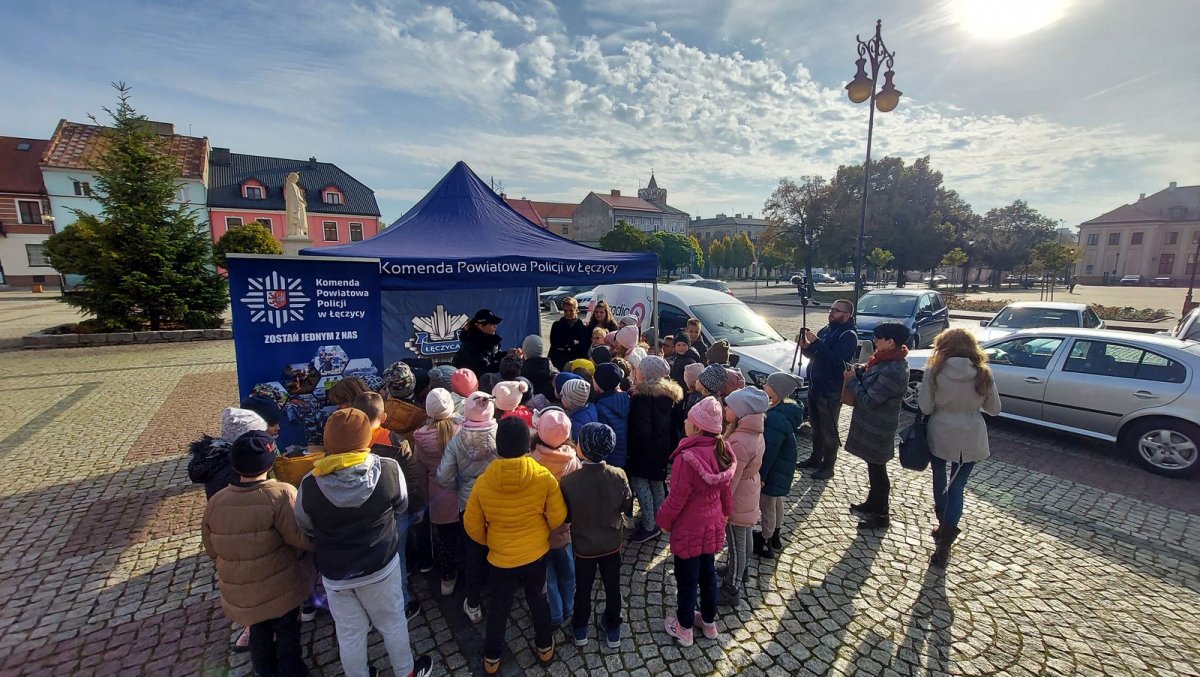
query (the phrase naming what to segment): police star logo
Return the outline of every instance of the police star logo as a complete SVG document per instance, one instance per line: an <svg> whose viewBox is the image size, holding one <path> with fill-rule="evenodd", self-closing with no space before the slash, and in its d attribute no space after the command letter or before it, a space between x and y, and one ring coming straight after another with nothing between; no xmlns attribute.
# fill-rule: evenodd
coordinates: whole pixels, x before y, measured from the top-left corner
<svg viewBox="0 0 1200 677"><path fill-rule="evenodd" d="M302 280L298 278L289 278L273 272L263 277L248 279L248 292L241 298L241 302L249 308L251 313L250 318L251 322L265 322L280 328L289 321L303 321L304 315L303 310L311 300L302 290Z"/></svg>

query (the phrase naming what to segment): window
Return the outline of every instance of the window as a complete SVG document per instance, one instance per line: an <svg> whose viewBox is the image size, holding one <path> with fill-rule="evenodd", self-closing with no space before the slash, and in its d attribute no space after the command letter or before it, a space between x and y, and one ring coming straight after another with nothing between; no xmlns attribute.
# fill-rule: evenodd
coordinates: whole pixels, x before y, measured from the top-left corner
<svg viewBox="0 0 1200 677"><path fill-rule="evenodd" d="M1115 246L1120 244L1120 233L1110 233L1108 236L1107 244L1111 246Z"/></svg>
<svg viewBox="0 0 1200 677"><path fill-rule="evenodd" d="M562 235L565 237L569 236L569 226L563 224L562 229Z"/></svg>
<svg viewBox="0 0 1200 677"><path fill-rule="evenodd" d="M225 224L227 229L232 227L239 226L243 225L243 219L240 217L234 217L225 217Z"/></svg>
<svg viewBox="0 0 1200 677"><path fill-rule="evenodd" d="M1072 347L1070 354L1063 367L1064 371L1122 378L1132 378L1171 383L1183 383L1186 377L1186 369L1180 364L1160 355L1131 346L1103 341L1077 340Z"/></svg>
<svg viewBox="0 0 1200 677"><path fill-rule="evenodd" d="M44 250L44 245L40 244L25 244L26 249L28 265L32 267L50 267L45 257Z"/></svg>
<svg viewBox="0 0 1200 677"><path fill-rule="evenodd" d="M342 204L342 196L340 193L333 191L327 191L324 195L325 204L338 205Z"/></svg>
<svg viewBox="0 0 1200 677"><path fill-rule="evenodd" d="M258 186L247 186L245 189L245 198L253 200L260 200L264 199L263 188Z"/></svg>
<svg viewBox="0 0 1200 677"><path fill-rule="evenodd" d="M1094 271L1094 264L1087 264L1086 266L1085 273L1088 274L1092 274Z"/></svg>
<svg viewBox="0 0 1200 677"><path fill-rule="evenodd" d="M1099 233L1092 233L1088 234L1086 244L1089 246L1094 246L1098 245L1099 239Z"/></svg>
<svg viewBox="0 0 1200 677"><path fill-rule="evenodd" d="M688 320L690 316L678 308L670 304L660 302L659 307L659 322L662 328L661 336L677 336L684 332Z"/></svg>
<svg viewBox="0 0 1200 677"><path fill-rule="evenodd" d="M190 192L189 188L185 186L181 186L177 191L175 198L175 201L179 203L190 203Z"/></svg>
<svg viewBox="0 0 1200 677"><path fill-rule="evenodd" d="M1192 275L1193 271L1195 267L1196 259L1195 253L1193 253L1188 255L1185 270L1183 274L1188 276Z"/></svg>
<svg viewBox="0 0 1200 677"><path fill-rule="evenodd" d="M90 184L89 182L82 182L77 180L73 182L74 192L75 196L90 197L92 194Z"/></svg>
<svg viewBox="0 0 1200 677"><path fill-rule="evenodd" d="M16 200L19 214L19 218L18 223L25 224L42 224L41 207L41 202L34 200Z"/></svg>
<svg viewBox="0 0 1200 677"><path fill-rule="evenodd" d="M1158 269L1158 275L1172 275L1175 259L1175 253L1162 253L1160 257Z"/></svg>
<svg viewBox="0 0 1200 677"><path fill-rule="evenodd" d="M255 220L268 230L272 230L273 224L271 218L265 217L257 217Z"/></svg>
<svg viewBox="0 0 1200 677"><path fill-rule="evenodd" d="M363 224L358 222L350 222L349 227L350 241L359 241L363 240Z"/></svg>
<svg viewBox="0 0 1200 677"><path fill-rule="evenodd" d="M1027 337L1005 341L983 350L988 356L990 364L998 366L1010 366L1035 369L1045 369L1064 340L1056 337Z"/></svg>
<svg viewBox="0 0 1200 677"><path fill-rule="evenodd" d="M1170 232L1167 234L1166 245L1176 245L1178 242L1179 232Z"/></svg>
<svg viewBox="0 0 1200 677"><path fill-rule="evenodd" d="M330 221L325 221L323 224L324 241L329 242L334 242L338 241L338 234L336 222Z"/></svg>
<svg viewBox="0 0 1200 677"><path fill-rule="evenodd" d="M1183 206L1174 206L1169 208L1169 218L1172 220L1182 220L1186 218L1188 209Z"/></svg>
<svg viewBox="0 0 1200 677"><path fill-rule="evenodd" d="M1101 320L1092 308L1088 307L1083 310L1083 326L1086 328L1099 328L1102 324Z"/></svg>
<svg viewBox="0 0 1200 677"><path fill-rule="evenodd" d="M1130 244L1134 246L1140 245L1144 244L1143 243L1144 232L1134 232L1131 236Z"/></svg>

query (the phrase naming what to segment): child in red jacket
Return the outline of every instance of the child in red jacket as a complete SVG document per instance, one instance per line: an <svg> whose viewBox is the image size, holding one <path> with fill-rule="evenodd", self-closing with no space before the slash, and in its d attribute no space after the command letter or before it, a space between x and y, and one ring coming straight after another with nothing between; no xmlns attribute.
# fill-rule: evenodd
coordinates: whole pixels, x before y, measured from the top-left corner
<svg viewBox="0 0 1200 677"><path fill-rule="evenodd" d="M706 638L716 639L718 635L716 623L718 584L715 568L715 556L724 546L726 521L732 511L732 497L730 487L735 461L722 435L723 415L720 403L709 395L689 410L685 426L686 435L672 455L672 465L670 493L656 516L658 527L669 532L677 589L677 611L665 619L665 630L685 647L693 644L693 626L698 625ZM695 610L699 591L700 611Z"/></svg>

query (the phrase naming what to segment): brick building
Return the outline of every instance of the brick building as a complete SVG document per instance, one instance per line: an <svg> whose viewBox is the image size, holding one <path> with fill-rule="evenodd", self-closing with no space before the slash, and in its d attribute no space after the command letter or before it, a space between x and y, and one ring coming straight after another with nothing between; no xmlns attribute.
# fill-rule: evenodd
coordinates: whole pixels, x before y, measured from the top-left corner
<svg viewBox="0 0 1200 677"><path fill-rule="evenodd" d="M54 231L49 200L40 168L41 157L49 142L45 140L0 136L0 286L16 286L29 287L37 283L55 287L59 286L59 275L45 261L42 244Z"/></svg>

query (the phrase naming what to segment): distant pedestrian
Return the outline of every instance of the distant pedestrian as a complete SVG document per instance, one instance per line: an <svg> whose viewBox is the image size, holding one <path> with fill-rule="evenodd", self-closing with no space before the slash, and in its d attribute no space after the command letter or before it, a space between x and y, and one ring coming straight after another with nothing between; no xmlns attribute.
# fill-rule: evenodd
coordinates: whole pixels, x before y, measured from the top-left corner
<svg viewBox="0 0 1200 677"><path fill-rule="evenodd" d="M1074 294L1074 290L1078 283L1078 276L1072 276L1069 281L1068 286L1068 291L1070 294Z"/></svg>
<svg viewBox="0 0 1200 677"><path fill-rule="evenodd" d="M993 416L1000 414L1001 402L995 382L987 363L987 359L973 335L962 329L950 329L939 334L935 341L919 396L920 410L929 416L927 431L931 454L934 502L938 526L934 531L935 551L931 558L931 565L946 567L952 545L960 534L959 523L963 510L964 490L975 464L989 457L988 430L980 412Z"/></svg>
<svg viewBox="0 0 1200 677"><path fill-rule="evenodd" d="M838 428L841 405L842 375L847 364L851 363L858 351L858 341L854 321L854 303L847 299L838 299L831 304L828 316L828 325L816 333L806 328L802 330L799 341L802 352L809 359L807 377L809 385L808 398L808 414L812 429L812 454L797 467L815 469L812 477L821 481L832 478L840 442Z"/></svg>

